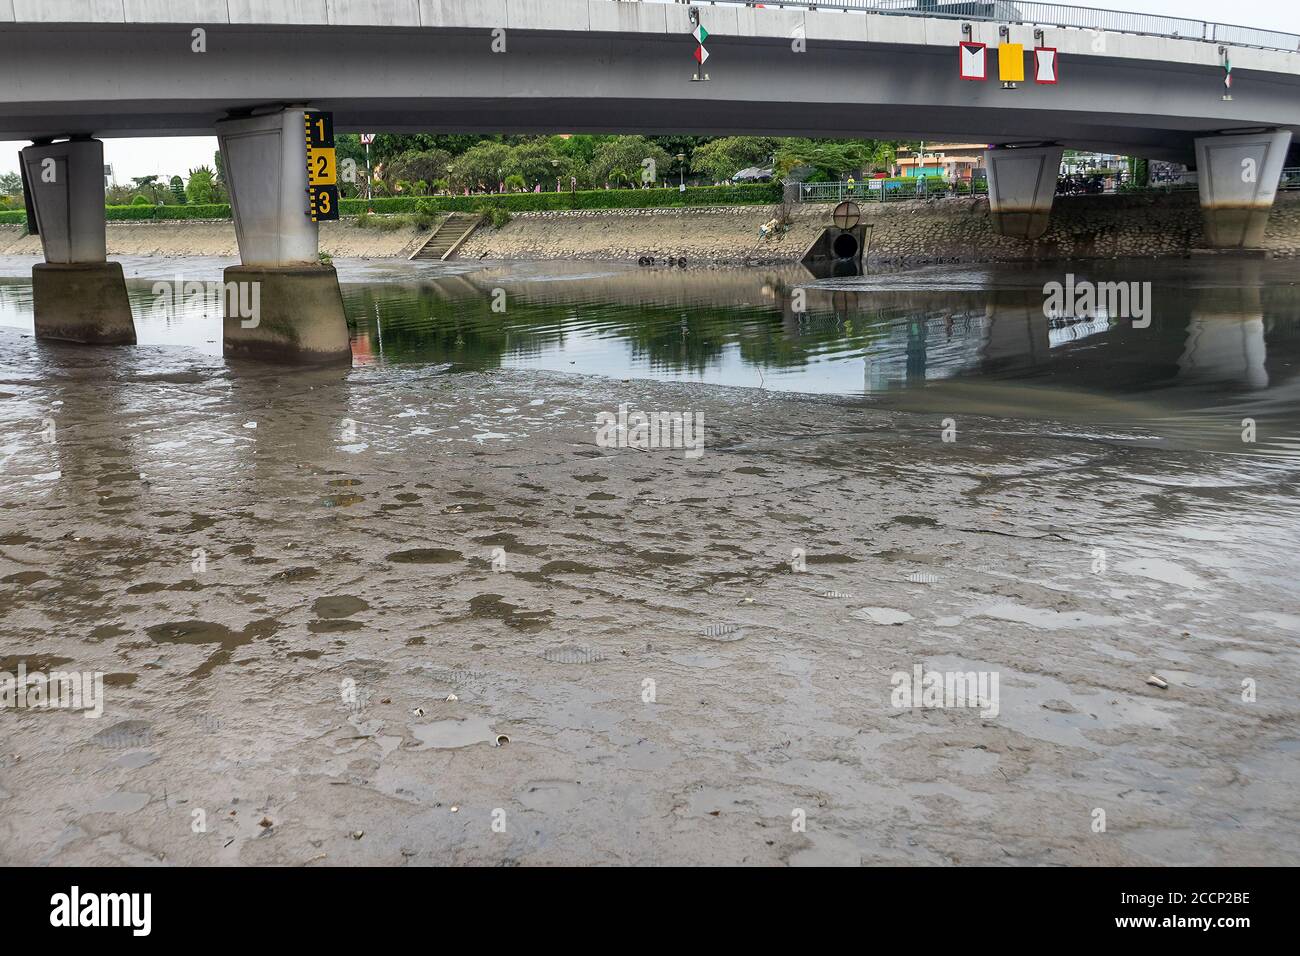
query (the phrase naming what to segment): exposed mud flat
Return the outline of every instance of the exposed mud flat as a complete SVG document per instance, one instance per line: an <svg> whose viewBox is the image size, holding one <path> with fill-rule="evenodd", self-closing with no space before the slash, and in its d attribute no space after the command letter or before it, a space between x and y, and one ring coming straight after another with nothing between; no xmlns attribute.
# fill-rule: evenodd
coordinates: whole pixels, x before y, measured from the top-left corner
<svg viewBox="0 0 1300 956"><path fill-rule="evenodd" d="M297 372L233 366L186 350L60 348L0 329L0 656L5 664L106 672L105 715L96 721L68 711L0 710L0 862L48 864L558 864L563 863L1300 864L1300 620L1294 471L1240 455L1172 449L1146 435L961 415L957 442L943 443L938 415L890 411L836 398L520 371L449 372L428 366ZM596 447L595 415L619 406L703 412L705 454ZM1000 674L1000 711L893 707L890 676L917 666ZM1242 701L1243 679L1257 682L1257 700Z"/></svg>

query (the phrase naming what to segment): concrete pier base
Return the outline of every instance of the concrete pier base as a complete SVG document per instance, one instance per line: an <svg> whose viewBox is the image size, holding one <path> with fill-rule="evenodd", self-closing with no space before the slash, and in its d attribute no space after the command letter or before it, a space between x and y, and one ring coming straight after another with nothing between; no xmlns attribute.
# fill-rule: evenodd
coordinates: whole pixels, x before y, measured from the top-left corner
<svg viewBox="0 0 1300 956"><path fill-rule="evenodd" d="M37 338L91 344L135 344L137 340L121 265L117 262L92 263L39 263L33 266L32 274L35 332Z"/></svg>
<svg viewBox="0 0 1300 956"><path fill-rule="evenodd" d="M223 321L223 351L226 357L302 364L351 363L349 338L336 271L333 266L309 265L273 267L240 265L227 268L223 274L227 292Z"/></svg>
<svg viewBox="0 0 1300 956"><path fill-rule="evenodd" d="M1206 242L1211 248L1255 248L1262 245L1281 173L1292 136L1290 130L1245 134L1232 134L1198 138L1195 142L1198 182Z"/></svg>
<svg viewBox="0 0 1300 956"><path fill-rule="evenodd" d="M990 148L985 151L985 164L988 176L989 201L995 228L1001 235L1033 240L1042 236L1048 228L1063 149L1059 146Z"/></svg>
<svg viewBox="0 0 1300 956"><path fill-rule="evenodd" d="M74 139L60 142L38 144L23 149L19 155L33 216L28 228L40 237L46 262L34 266L32 275L36 338L92 344L136 344L136 336L120 263L106 261L106 240L102 143L92 139Z"/></svg>

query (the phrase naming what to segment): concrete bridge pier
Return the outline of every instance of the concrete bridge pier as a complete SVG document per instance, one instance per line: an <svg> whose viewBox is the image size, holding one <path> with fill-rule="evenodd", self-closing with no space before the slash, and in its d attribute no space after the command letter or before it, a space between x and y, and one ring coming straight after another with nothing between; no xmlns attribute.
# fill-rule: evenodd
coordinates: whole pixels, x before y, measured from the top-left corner
<svg viewBox="0 0 1300 956"><path fill-rule="evenodd" d="M990 206L995 228L1001 235L1031 240L1041 237L1047 231L1063 150L1060 145L1029 147L993 147L985 150L985 166L987 170Z"/></svg>
<svg viewBox="0 0 1300 956"><path fill-rule="evenodd" d="M1269 215L1274 201L1280 176L1292 137L1290 130L1241 134L1225 134L1194 139L1199 191L1207 245L1217 248L1254 248L1262 245Z"/></svg>
<svg viewBox="0 0 1300 956"><path fill-rule="evenodd" d="M136 336L121 263L107 261L102 142L87 137L58 142L39 143L21 150L20 159L46 262L33 266L33 297L36 338L92 344L136 344Z"/></svg>
<svg viewBox="0 0 1300 956"><path fill-rule="evenodd" d="M226 292L223 325L223 349L225 356L304 363L350 362L349 337L335 268L318 262L318 225L310 219L304 132L304 109L278 109L264 114L220 121L216 127L242 264L225 269Z"/></svg>

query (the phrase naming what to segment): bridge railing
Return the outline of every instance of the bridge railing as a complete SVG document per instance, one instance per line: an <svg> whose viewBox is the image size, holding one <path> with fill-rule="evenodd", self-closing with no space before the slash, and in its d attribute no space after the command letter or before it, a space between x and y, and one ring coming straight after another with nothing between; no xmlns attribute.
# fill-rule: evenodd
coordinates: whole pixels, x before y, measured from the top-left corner
<svg viewBox="0 0 1300 956"><path fill-rule="evenodd" d="M849 199L859 202L886 202L910 200L921 198L940 198L987 194L987 183L983 180L946 182L919 178L867 179L850 184L846 182L798 183L796 201L806 203L830 203Z"/></svg>
<svg viewBox="0 0 1300 956"><path fill-rule="evenodd" d="M835 203L846 200L874 203L987 195L987 181L982 179L946 181L908 177L899 179L870 179L849 183L845 181L789 184L786 188L786 199L804 203ZM1130 183L1122 183L1118 188L1106 191L1153 193L1181 191L1196 191L1198 187L1194 171L1178 181L1135 186ZM1278 186L1279 190L1300 190L1300 167L1289 167L1282 170ZM1058 195L1074 194L1069 178L1061 175L1058 179Z"/></svg>
<svg viewBox="0 0 1300 956"><path fill-rule="evenodd" d="M1185 18L1052 3L1012 2L1005 0L842 0L762 0L763 6L850 11L875 14L931 17L1064 27L1206 41L1230 45L1300 52L1300 34Z"/></svg>

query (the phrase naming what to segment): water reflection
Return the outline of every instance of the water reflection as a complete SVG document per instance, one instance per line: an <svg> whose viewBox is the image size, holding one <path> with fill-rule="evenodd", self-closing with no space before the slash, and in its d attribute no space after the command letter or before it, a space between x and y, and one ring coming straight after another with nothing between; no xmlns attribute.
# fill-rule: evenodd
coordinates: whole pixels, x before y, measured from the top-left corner
<svg viewBox="0 0 1300 956"><path fill-rule="evenodd" d="M800 267L738 270L643 268L581 263L457 264L454 268L355 264L340 267L356 366L417 362L461 369L528 368L625 378L653 378L849 396L920 410L1113 421L1156 421L1191 410L1223 419L1250 413L1274 418L1273 438L1289 443L1296 431L1300 267L1291 264L1214 258L1210 261L1074 263L1067 266L936 268L817 281ZM174 263L133 262L129 287L141 344L182 344L220 354L220 320L182 302L162 316L154 308L150 270L170 279ZM1150 326L1099 310L1081 317L1048 317L1043 285L1061 280L1067 267L1079 280L1152 282ZM30 281L0 278L0 324L31 327Z"/></svg>

